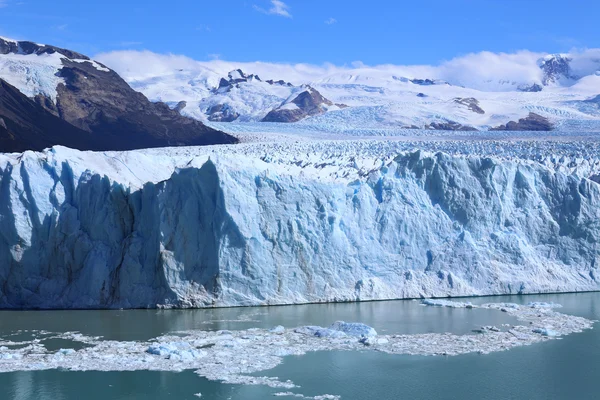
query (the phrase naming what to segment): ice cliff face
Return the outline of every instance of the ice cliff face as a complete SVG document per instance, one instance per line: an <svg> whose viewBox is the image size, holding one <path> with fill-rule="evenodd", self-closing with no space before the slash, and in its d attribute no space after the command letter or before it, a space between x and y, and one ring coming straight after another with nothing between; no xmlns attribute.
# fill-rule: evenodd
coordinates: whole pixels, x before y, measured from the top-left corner
<svg viewBox="0 0 600 400"><path fill-rule="evenodd" d="M467 295L590 290L599 290L600 186L583 176L562 174L534 162L461 157L442 154L404 153L367 171L358 167L337 173L330 166L290 164L286 165L238 155L201 155L190 158L146 156L142 153L83 153L59 147L43 153L0 156L0 308L99 308L177 306L218 306Z"/></svg>

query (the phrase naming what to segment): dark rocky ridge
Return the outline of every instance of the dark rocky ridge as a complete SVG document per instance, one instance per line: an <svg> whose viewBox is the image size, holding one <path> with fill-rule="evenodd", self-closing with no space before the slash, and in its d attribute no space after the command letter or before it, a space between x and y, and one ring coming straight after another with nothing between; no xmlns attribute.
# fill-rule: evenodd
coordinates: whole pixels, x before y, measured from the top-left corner
<svg viewBox="0 0 600 400"><path fill-rule="evenodd" d="M263 82L258 75L252 74L248 74L244 73L241 69L236 69L228 73L228 79L222 78L220 79L219 86L213 91L217 92L230 91L234 87L239 87L239 83L244 83L255 80L256 81ZM276 81L272 80L263 81L271 85L278 85L291 87L295 86L290 83L280 80Z"/></svg>
<svg viewBox="0 0 600 400"><path fill-rule="evenodd" d="M521 85L516 89L522 92L541 92L543 89L544 88L540 85L536 83L529 85Z"/></svg>
<svg viewBox="0 0 600 400"><path fill-rule="evenodd" d="M447 82L439 80L427 79L416 79L416 78L410 80L411 83L423 86L440 85L448 84Z"/></svg>
<svg viewBox="0 0 600 400"><path fill-rule="evenodd" d="M164 103L152 103L142 94L133 90L117 73L98 63L94 64L87 56L68 50L24 41L17 42L0 39L0 55L10 53L32 55L59 53L64 56L58 75L66 81L58 85L56 102L40 94L31 99L14 94L17 89L3 82L3 95L7 104L0 111L8 129L2 132L0 152L31 150L39 150L54 145L62 145L83 150L129 150L142 148L185 145L200 145L237 143L237 138L205 126L199 121L181 115L178 109L172 110ZM17 103L20 107L18 116L13 111ZM63 122L59 123L49 115Z"/></svg>
<svg viewBox="0 0 600 400"><path fill-rule="evenodd" d="M236 139L226 134L207 127L197 120L182 116L177 110L173 110L163 103L152 103L142 94L133 90L116 72L99 70L90 62L81 63L63 59L64 66L60 72L66 83L58 86L57 107L60 117L79 128L109 138L112 150L126 150L138 148L185 145L198 145L236 143Z"/></svg>
<svg viewBox="0 0 600 400"><path fill-rule="evenodd" d="M220 104L212 106L208 109L206 113L210 121L217 122L233 122L238 118L240 114L234 110L227 104Z"/></svg>
<svg viewBox="0 0 600 400"><path fill-rule="evenodd" d="M299 121L307 117L323 114L326 111L323 106L333 106L332 102L324 97L315 89L309 86L308 86L306 90L297 95L290 103L295 104L298 108L291 109L287 108L283 108L287 103L283 104L278 108L271 111L263 118L262 122L285 122L287 123Z"/></svg>
<svg viewBox="0 0 600 400"><path fill-rule="evenodd" d="M89 60L89 57L73 51L49 45L43 45L28 41L12 41L0 38L0 54L11 54L9 53L29 55L33 54L37 55L59 53L71 59L78 59Z"/></svg>
<svg viewBox="0 0 600 400"><path fill-rule="evenodd" d="M485 114L485 111L479 106L479 102L477 99L473 98L455 98L453 102L466 106L469 110L474 112L478 114Z"/></svg>
<svg viewBox="0 0 600 400"><path fill-rule="evenodd" d="M530 112L528 116L519 120L518 122L512 121L508 122L507 124L496 127L489 129L492 131L551 131L554 127L552 123L546 118L534 113Z"/></svg>
<svg viewBox="0 0 600 400"><path fill-rule="evenodd" d="M434 130L455 131L477 131L479 130L471 126L461 124L454 121L443 121L439 122L433 122L429 124L425 125L424 129Z"/></svg>
<svg viewBox="0 0 600 400"><path fill-rule="evenodd" d="M571 58L556 53L555 55L541 59L538 63L544 74L542 80L542 84L546 86L552 83L558 82L561 78L574 79L578 79L576 76L572 75L570 66Z"/></svg>
<svg viewBox="0 0 600 400"><path fill-rule="evenodd" d="M88 150L100 149L109 146L103 139L72 125L46 110L44 107L24 95L16 88L0 79L0 152L22 152L28 150L39 151L57 144L79 149Z"/></svg>

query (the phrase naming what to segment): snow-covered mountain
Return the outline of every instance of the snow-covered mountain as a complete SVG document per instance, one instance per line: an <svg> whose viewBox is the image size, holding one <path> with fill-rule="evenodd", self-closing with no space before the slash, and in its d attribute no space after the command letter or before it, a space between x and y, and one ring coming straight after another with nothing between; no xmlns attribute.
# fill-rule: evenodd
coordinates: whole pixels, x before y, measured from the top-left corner
<svg viewBox="0 0 600 400"><path fill-rule="evenodd" d="M300 65L284 67L280 64L215 62L169 61L157 70L131 65L139 56L134 53L122 58L118 53L99 56L107 63L124 72L129 83L155 101L163 101L174 107L182 101L187 103L182 113L203 121L254 122L264 121L268 114L278 109L295 108L292 99L301 91L310 88L325 99L319 113L303 113L300 117L289 120L322 126L326 130L341 123L351 128L403 128L476 130L502 129L507 126L520 127L519 121L535 114L540 124L527 124L528 129L546 130L554 128L567 129L571 126L586 127L590 130L600 130L600 112L586 101L600 94L600 57L596 49L585 53L546 55L533 53L510 55L486 54L449 62L437 68L388 66L372 67L361 65L350 68L320 68ZM159 62L162 56L144 54L143 57L155 57ZM477 110L468 105L477 101ZM176 68L179 63L185 68Z"/></svg>
<svg viewBox="0 0 600 400"><path fill-rule="evenodd" d="M150 102L144 95L133 90L117 73L103 65L77 52L37 43L0 38L0 126L0 151L21 151L31 149L41 149L58 144L84 149L106 150L130 149L170 145L232 143L236 140L228 135L207 127L201 122L184 116L163 104ZM19 104L19 112L14 108Z"/></svg>
<svg viewBox="0 0 600 400"><path fill-rule="evenodd" d="M284 145L175 148L127 152L81 152L59 147L40 153L0 155L0 308L104 308L172 306L185 307L273 304L419 297L600 290L600 185L595 182L599 160L555 156L557 163L545 165L525 160L398 151L389 142L342 143L308 147Z"/></svg>

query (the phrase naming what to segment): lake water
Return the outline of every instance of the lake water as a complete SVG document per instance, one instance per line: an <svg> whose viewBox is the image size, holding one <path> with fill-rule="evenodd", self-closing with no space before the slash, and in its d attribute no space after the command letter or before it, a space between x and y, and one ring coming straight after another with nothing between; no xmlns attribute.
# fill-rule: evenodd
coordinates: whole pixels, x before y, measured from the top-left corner
<svg viewBox="0 0 600 400"><path fill-rule="evenodd" d="M353 352L319 352L287 358L275 369L257 374L292 380L301 387L292 391L312 396L326 393L340 395L345 399L376 400L393 399L597 399L600 395L600 330L593 329L561 339L487 355L471 354L453 357L430 357L390 355L373 351ZM25 330L44 330L54 332L74 331L116 340L146 340L169 332L192 329L216 330L225 329L269 328L273 326L328 325L337 320L365 322L385 334L439 332L467 333L483 325L497 325L516 322L509 315L493 311L424 307L413 301L380 302L202 310L66 311L0 311L0 336L4 337ZM199 399L193 394L202 393L202 399L267 399L284 390L258 386L227 385L206 380L189 371L180 373L139 371L135 372L75 372L51 370L35 372L19 372L0 374L0 400L35 400L108 399L115 400ZM474 303L547 301L563 304L562 312L600 321L600 293L492 297L468 299ZM63 343L47 342L47 348L71 347ZM22 332L10 338L28 338L29 332Z"/></svg>

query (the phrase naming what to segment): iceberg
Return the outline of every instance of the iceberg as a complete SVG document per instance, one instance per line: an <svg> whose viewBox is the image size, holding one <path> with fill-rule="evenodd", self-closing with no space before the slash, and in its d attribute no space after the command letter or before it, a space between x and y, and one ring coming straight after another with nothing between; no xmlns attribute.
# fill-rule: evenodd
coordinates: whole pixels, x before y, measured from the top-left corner
<svg viewBox="0 0 600 400"><path fill-rule="evenodd" d="M599 290L600 262L600 185L589 177L593 168L586 160L557 161L571 167L552 167L528 160L407 151L386 150L387 143L347 143L323 146L319 152L299 153L299 149L315 149L318 144L275 147L252 145L95 153L56 147L42 153L0 154L0 308L134 308L262 305L411 298L445 298L454 296Z"/></svg>

